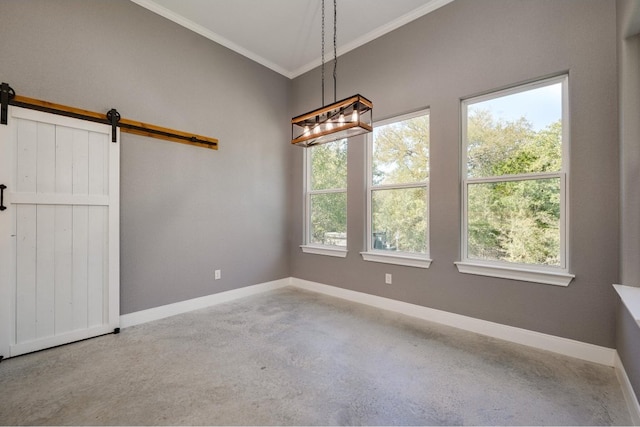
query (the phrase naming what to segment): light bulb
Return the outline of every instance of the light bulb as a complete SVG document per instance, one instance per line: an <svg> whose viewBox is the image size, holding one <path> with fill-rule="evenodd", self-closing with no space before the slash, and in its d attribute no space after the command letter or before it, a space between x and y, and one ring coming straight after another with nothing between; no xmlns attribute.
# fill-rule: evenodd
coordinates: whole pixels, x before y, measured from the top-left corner
<svg viewBox="0 0 640 427"><path fill-rule="evenodd" d="M309 126L305 126L304 129L303 134L304 136L308 136L310 134L310 130Z"/></svg>
<svg viewBox="0 0 640 427"><path fill-rule="evenodd" d="M351 121L353 122L357 122L358 120L358 110L354 109L354 112L353 110Z"/></svg>
<svg viewBox="0 0 640 427"><path fill-rule="evenodd" d="M327 130L332 130L334 126L333 123L334 122L328 122L327 125Z"/></svg>
<svg viewBox="0 0 640 427"><path fill-rule="evenodd" d="M320 133L320 126L319 124L315 126L314 129L314 134L316 134Z"/></svg>
<svg viewBox="0 0 640 427"><path fill-rule="evenodd" d="M338 121L338 123L343 124L345 121L344 113L342 112L341 111Z"/></svg>

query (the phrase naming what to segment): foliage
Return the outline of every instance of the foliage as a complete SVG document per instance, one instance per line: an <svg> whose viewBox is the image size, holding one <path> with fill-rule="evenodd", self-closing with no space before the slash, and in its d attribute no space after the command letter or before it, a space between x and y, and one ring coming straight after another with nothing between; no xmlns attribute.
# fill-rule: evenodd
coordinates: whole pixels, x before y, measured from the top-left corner
<svg viewBox="0 0 640 427"><path fill-rule="evenodd" d="M391 188L377 189L372 192L372 246L376 249L382 249L406 252L427 253L427 181L429 174L429 115L424 115L377 128L374 132L372 163L372 185L377 186L402 185L404 188Z"/></svg>
<svg viewBox="0 0 640 427"><path fill-rule="evenodd" d="M560 197L561 179L555 174L562 169L562 125L559 120L537 131L526 118L509 121L495 119L489 111L470 108L467 125L467 163L469 183L467 188L468 236L468 254L469 258L558 266L560 262ZM376 128L374 135L372 162L372 245L377 249L419 253L427 253L429 153L429 117L426 115ZM347 217L347 142L344 140L311 148L311 171L310 190L311 223L310 238L312 243L346 245Z"/></svg>
<svg viewBox="0 0 640 427"><path fill-rule="evenodd" d="M372 217L373 245L375 249L395 250L405 252L426 253L427 247L427 234L426 187L416 187L412 188L374 190L372 196Z"/></svg>
<svg viewBox="0 0 640 427"><path fill-rule="evenodd" d="M381 185L425 182L429 176L429 115L421 116L379 127L374 130L373 155L373 185Z"/></svg>
<svg viewBox="0 0 640 427"><path fill-rule="evenodd" d="M556 121L540 131L534 131L530 122L524 117L514 121L495 120L488 110L475 110L470 108L467 126L467 177L473 178L545 172L559 172L562 166L561 147L561 140L562 126L560 121Z"/></svg>
<svg viewBox="0 0 640 427"><path fill-rule="evenodd" d="M539 131L534 131L532 126L524 117L514 121L496 121L487 110L470 111L467 130L467 165L469 178L505 177L498 182L471 182L468 186L468 256L472 258L558 266L560 262L560 192L561 180L557 177L544 177L528 178L516 175L536 173L560 172L562 164L562 128L560 120Z"/></svg>
<svg viewBox="0 0 640 427"><path fill-rule="evenodd" d="M310 191L339 190L332 192L326 192L315 194L311 194L310 199L311 216L310 221L310 242L319 244L340 245L346 244L347 222L347 141L346 139L309 148L311 173L310 178Z"/></svg>

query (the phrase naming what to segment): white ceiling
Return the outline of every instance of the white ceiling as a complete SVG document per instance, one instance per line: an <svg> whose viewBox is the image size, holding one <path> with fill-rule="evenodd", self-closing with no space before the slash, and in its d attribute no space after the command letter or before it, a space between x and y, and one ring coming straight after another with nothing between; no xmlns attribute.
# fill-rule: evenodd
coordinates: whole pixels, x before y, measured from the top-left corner
<svg viewBox="0 0 640 427"><path fill-rule="evenodd" d="M138 4L247 57L289 78L293 78L321 64L321 0L131 0ZM339 56L453 1L449 0L337 0L337 51ZM325 63L333 59L333 1L326 0L325 13Z"/></svg>

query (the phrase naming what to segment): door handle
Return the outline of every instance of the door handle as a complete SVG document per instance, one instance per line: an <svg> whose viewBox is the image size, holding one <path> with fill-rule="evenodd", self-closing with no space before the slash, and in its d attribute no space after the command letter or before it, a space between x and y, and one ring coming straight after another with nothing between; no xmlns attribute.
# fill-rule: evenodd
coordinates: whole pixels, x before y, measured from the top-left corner
<svg viewBox="0 0 640 427"><path fill-rule="evenodd" d="M2 184L0 184L0 211L4 211L6 208L6 206L4 206L4 190L7 188L6 185Z"/></svg>

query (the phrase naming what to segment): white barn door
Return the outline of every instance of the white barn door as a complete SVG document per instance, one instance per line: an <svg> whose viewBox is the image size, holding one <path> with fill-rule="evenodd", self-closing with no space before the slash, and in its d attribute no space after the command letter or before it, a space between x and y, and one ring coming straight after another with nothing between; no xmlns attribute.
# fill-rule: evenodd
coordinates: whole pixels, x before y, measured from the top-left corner
<svg viewBox="0 0 640 427"><path fill-rule="evenodd" d="M119 325L119 143L111 143L111 126L10 106L8 125L0 125L0 184L4 184L4 210L0 211L0 356L10 357L111 332Z"/></svg>

